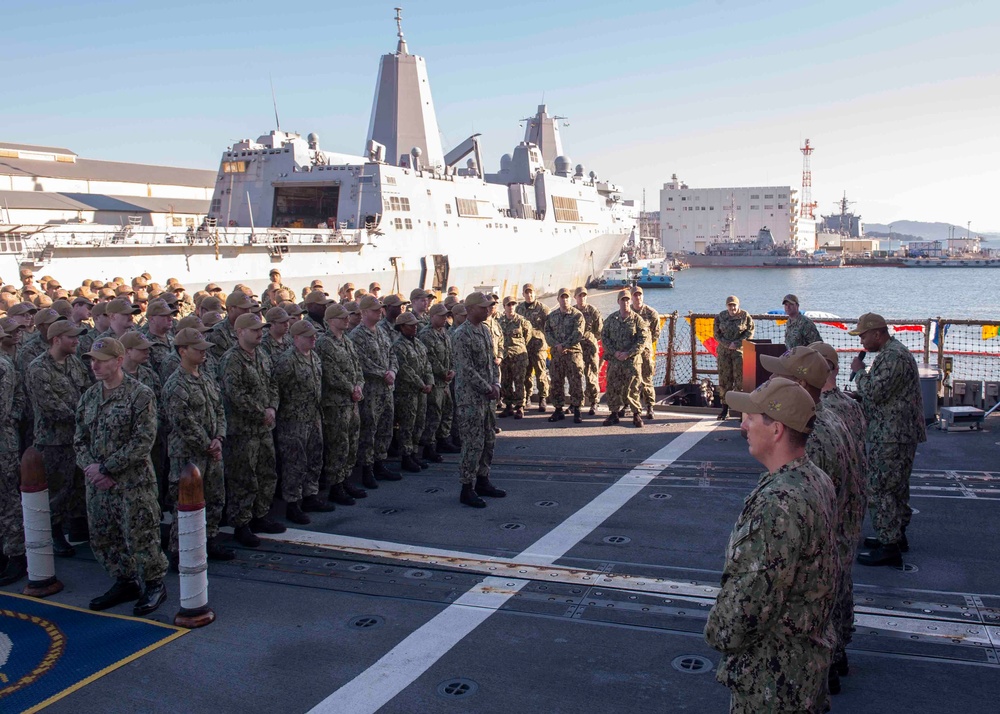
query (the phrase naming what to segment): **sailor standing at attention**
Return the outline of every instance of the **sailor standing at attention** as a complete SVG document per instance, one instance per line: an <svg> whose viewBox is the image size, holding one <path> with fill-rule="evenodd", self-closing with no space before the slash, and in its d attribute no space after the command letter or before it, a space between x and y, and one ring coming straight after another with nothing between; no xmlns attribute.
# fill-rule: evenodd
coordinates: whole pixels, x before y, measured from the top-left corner
<svg viewBox="0 0 1000 714"><path fill-rule="evenodd" d="M799 300L795 294L789 294L784 296L782 303L784 311L788 318L785 333L785 345L789 349L799 346L807 346L811 343L822 339L813 321L800 312L799 305Z"/></svg>
<svg viewBox="0 0 1000 714"><path fill-rule="evenodd" d="M586 287L577 287L574 291L576 307L585 317L585 328L584 337L581 343L583 357L585 386L584 395L590 408L588 413L592 416L596 415L596 405L600 395L599 384L599 376L600 358L598 346L603 326L603 317L601 311L596 307L588 303L588 293Z"/></svg>
<svg viewBox="0 0 1000 714"><path fill-rule="evenodd" d="M524 285L523 292L524 301L516 306L515 312L526 319L532 325L532 334L527 345L527 368L524 376L525 386L525 400L530 401L532 390L532 376L535 375L539 397L539 412L545 413L546 409L546 401L549 391L549 381L546 366L544 327L549 310L545 305L535 299L534 286L529 283Z"/></svg>
<svg viewBox="0 0 1000 714"><path fill-rule="evenodd" d="M647 326L647 341L641 353L641 366L639 394L641 404L645 409L645 418L650 421L654 420L653 406L655 399L655 392L652 382L654 367L653 363L660 330L660 323L659 314L651 307L643 303L643 289L636 285L632 290L631 309L643 319Z"/></svg>
<svg viewBox="0 0 1000 714"><path fill-rule="evenodd" d="M743 364L742 341L752 339L754 332L754 323L752 317L745 311L739 308L740 303L738 297L729 295L726 299L726 310L717 315L714 322L714 336L717 342L717 354L719 374L719 385L720 397L723 403L722 411L716 419L723 420L728 417L729 408L725 401L725 396L728 391L738 389L742 384Z"/></svg>

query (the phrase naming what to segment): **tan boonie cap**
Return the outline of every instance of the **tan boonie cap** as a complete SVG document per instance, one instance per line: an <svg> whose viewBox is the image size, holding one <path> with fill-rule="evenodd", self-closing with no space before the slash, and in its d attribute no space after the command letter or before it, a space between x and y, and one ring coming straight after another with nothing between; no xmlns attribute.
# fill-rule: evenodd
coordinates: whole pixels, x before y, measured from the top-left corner
<svg viewBox="0 0 1000 714"><path fill-rule="evenodd" d="M451 315L467 315L467 307L462 303L460 302L453 305L450 309Z"/></svg>
<svg viewBox="0 0 1000 714"><path fill-rule="evenodd" d="M788 294L783 297L782 302L783 306L786 303L791 303L796 305L800 304L797 296L793 294Z"/></svg>
<svg viewBox="0 0 1000 714"><path fill-rule="evenodd" d="M357 301L348 301L342 305L349 314L360 314L361 309Z"/></svg>
<svg viewBox="0 0 1000 714"><path fill-rule="evenodd" d="M803 433L812 432L809 423L815 414L815 404L808 392L796 383L783 377L773 377L750 394L734 391L726 392L726 403L735 410L750 414L764 414L790 428Z"/></svg>
<svg viewBox="0 0 1000 714"><path fill-rule="evenodd" d="M482 306L488 307L494 303L492 297L480 292L472 292L465 298L464 303L467 309L471 307Z"/></svg>
<svg viewBox="0 0 1000 714"><path fill-rule="evenodd" d="M319 304L323 305L327 305L333 302L322 290L312 290L305 298L304 303L307 305Z"/></svg>
<svg viewBox="0 0 1000 714"><path fill-rule="evenodd" d="M133 315L140 313L140 309L125 298L117 298L107 303L105 309L106 314L110 315L114 314Z"/></svg>
<svg viewBox="0 0 1000 714"><path fill-rule="evenodd" d="M171 316L177 314L178 310L176 307L170 305L165 301L161 299L156 299L148 304L146 313L148 317L165 316Z"/></svg>
<svg viewBox="0 0 1000 714"><path fill-rule="evenodd" d="M178 330L174 337L174 347L192 347L197 349L206 350L211 348L212 344L204 339L200 330L195 328L184 328Z"/></svg>
<svg viewBox="0 0 1000 714"><path fill-rule="evenodd" d="M849 334L856 336L873 329L887 328L887 324L884 318L880 315L873 313L865 313L859 319L855 328L849 331Z"/></svg>
<svg viewBox="0 0 1000 714"><path fill-rule="evenodd" d="M835 367L839 364L839 356L835 348L831 345L821 341L817 341L808 345L809 348L814 350L826 359L828 363L829 363Z"/></svg>
<svg viewBox="0 0 1000 714"><path fill-rule="evenodd" d="M582 286L575 288L573 297L577 297L581 295L589 295L587 288L584 286Z"/></svg>
<svg viewBox="0 0 1000 714"><path fill-rule="evenodd" d="M176 330L189 329L194 329L200 332L206 332L208 328L205 327L201 318L193 314L191 314L177 321Z"/></svg>
<svg viewBox="0 0 1000 714"><path fill-rule="evenodd" d="M415 325L419 324L419 320L417 318L412 312L403 312L395 320L395 326Z"/></svg>
<svg viewBox="0 0 1000 714"><path fill-rule="evenodd" d="M407 299L406 301L403 295L397 293L388 295L382 298L382 304L387 307L394 307L412 304Z"/></svg>
<svg viewBox="0 0 1000 714"><path fill-rule="evenodd" d="M245 313L237 318L234 325L234 329L238 330L243 329L263 329L264 325L261 321L258 315L251 313Z"/></svg>
<svg viewBox="0 0 1000 714"><path fill-rule="evenodd" d="M299 320L294 323L289 330L292 337L300 336L304 335L309 336L314 336L317 334L317 330L309 320Z"/></svg>
<svg viewBox="0 0 1000 714"><path fill-rule="evenodd" d="M291 319L287 312L280 307L271 307L265 314L266 323L276 323L280 324L288 321Z"/></svg>
<svg viewBox="0 0 1000 714"><path fill-rule="evenodd" d="M222 311L223 307L223 303L221 299L213 295L209 295L202 300L200 304L201 311Z"/></svg>
<svg viewBox="0 0 1000 714"><path fill-rule="evenodd" d="M440 303L434 305L429 309L428 314L431 316L448 315L449 311L448 306Z"/></svg>
<svg viewBox="0 0 1000 714"><path fill-rule="evenodd" d="M296 303L290 301L286 301L279 304L279 306L291 317L296 318L302 315L303 311L301 307Z"/></svg>
<svg viewBox="0 0 1000 714"><path fill-rule="evenodd" d="M627 288L619 291L617 298L617 302L621 302L623 299L626 300L630 299L630 294Z"/></svg>
<svg viewBox="0 0 1000 714"><path fill-rule="evenodd" d="M822 388L831 370L827 361L820 353L808 347L798 346L777 357L766 355L760 355L760 364L772 374L802 380L813 387Z"/></svg>
<svg viewBox="0 0 1000 714"><path fill-rule="evenodd" d="M731 295L726 298L726 305L734 304L739 306L740 302L739 298L733 295Z"/></svg>
<svg viewBox="0 0 1000 714"><path fill-rule="evenodd" d="M44 325L50 325L59 320L67 319L59 314L55 309L48 307L40 310L34 315L33 322L35 326Z"/></svg>
<svg viewBox="0 0 1000 714"><path fill-rule="evenodd" d="M236 289L226 298L225 305L227 309L233 308L250 309L253 304L252 298L241 290Z"/></svg>
<svg viewBox="0 0 1000 714"><path fill-rule="evenodd" d="M424 290L420 288L416 288L411 291L409 297L411 301L424 298L430 295Z"/></svg>
<svg viewBox="0 0 1000 714"><path fill-rule="evenodd" d="M120 341L122 345L125 349L134 349L147 350L152 347L152 343L139 331L131 330L123 335Z"/></svg>
<svg viewBox="0 0 1000 714"><path fill-rule="evenodd" d="M334 303L328 306L324 314L324 319L326 320L347 318L349 313L346 308L342 305Z"/></svg>
<svg viewBox="0 0 1000 714"><path fill-rule="evenodd" d="M66 336L77 337L87 332L86 328L78 327L71 322L62 319L49 326L47 334L48 341L51 342L55 337Z"/></svg>
<svg viewBox="0 0 1000 714"><path fill-rule="evenodd" d="M362 298L358 304L358 309L363 310L361 311L372 309L381 309L382 306L378 299L371 295L367 295Z"/></svg>
<svg viewBox="0 0 1000 714"><path fill-rule="evenodd" d="M90 351L86 355L99 361L105 361L124 356L125 351L123 345L117 339L106 337L94 342Z"/></svg>
<svg viewBox="0 0 1000 714"><path fill-rule="evenodd" d="M564 295L568 297L572 296L568 288L562 287L564 288L559 288L558 292L557 293L557 297L561 297Z"/></svg>
<svg viewBox="0 0 1000 714"><path fill-rule="evenodd" d="M107 303L98 303L94 304L91 312L91 317L96 317L106 315L106 307Z"/></svg>

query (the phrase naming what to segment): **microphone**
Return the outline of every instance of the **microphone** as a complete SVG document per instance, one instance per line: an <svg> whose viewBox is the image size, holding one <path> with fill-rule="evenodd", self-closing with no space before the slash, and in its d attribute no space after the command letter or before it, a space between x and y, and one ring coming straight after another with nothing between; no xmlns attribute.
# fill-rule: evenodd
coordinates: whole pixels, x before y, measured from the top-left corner
<svg viewBox="0 0 1000 714"><path fill-rule="evenodd" d="M865 350L859 351L858 357L863 363L866 355L867 354ZM856 371L853 371L850 376L849 381L854 381L860 370Z"/></svg>

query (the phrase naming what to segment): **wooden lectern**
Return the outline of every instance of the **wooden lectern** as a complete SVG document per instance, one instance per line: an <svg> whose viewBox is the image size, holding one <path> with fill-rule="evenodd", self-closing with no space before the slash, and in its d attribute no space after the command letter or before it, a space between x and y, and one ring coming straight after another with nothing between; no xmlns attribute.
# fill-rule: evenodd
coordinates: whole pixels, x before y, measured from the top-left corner
<svg viewBox="0 0 1000 714"><path fill-rule="evenodd" d="M787 351L784 343L772 343L768 340L744 340L742 344L743 350L743 370L742 391L750 393L770 378L771 373L763 367L760 361L760 356L765 355L779 357Z"/></svg>

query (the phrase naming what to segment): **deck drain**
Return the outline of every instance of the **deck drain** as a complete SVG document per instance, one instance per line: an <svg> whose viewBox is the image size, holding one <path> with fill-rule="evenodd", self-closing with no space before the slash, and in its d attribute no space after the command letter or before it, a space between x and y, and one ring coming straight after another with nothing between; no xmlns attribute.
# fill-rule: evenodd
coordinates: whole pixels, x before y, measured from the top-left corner
<svg viewBox="0 0 1000 714"><path fill-rule="evenodd" d="M330 569L335 568L338 564L334 561L328 561L324 563L322 567Z"/></svg>
<svg viewBox="0 0 1000 714"><path fill-rule="evenodd" d="M682 655L672 660L671 664L674 669L685 674L698 674L712 671L713 661L698 655Z"/></svg>
<svg viewBox="0 0 1000 714"><path fill-rule="evenodd" d="M413 570L409 570L404 573L404 577L412 579L428 579L432 577L431 571L425 570L415 569Z"/></svg>
<svg viewBox="0 0 1000 714"><path fill-rule="evenodd" d="M348 569L354 572L364 572L370 569L371 566L364 564L360 564L351 565Z"/></svg>
<svg viewBox="0 0 1000 714"><path fill-rule="evenodd" d="M283 557L279 555L273 555L267 559L270 561L273 562L279 562L283 560Z"/></svg>
<svg viewBox="0 0 1000 714"><path fill-rule="evenodd" d="M668 493L658 492L650 495L649 498L656 500L662 500L669 499L673 496Z"/></svg>
<svg viewBox="0 0 1000 714"><path fill-rule="evenodd" d="M266 558L266 555L261 553L256 553L249 556L251 560L262 560Z"/></svg>
<svg viewBox="0 0 1000 714"><path fill-rule="evenodd" d="M514 446L515 450L524 450L528 448L527 446L520 445L518 446Z"/></svg>
<svg viewBox="0 0 1000 714"><path fill-rule="evenodd" d="M557 506L558 502L546 500L542 500L535 503L536 506L544 508L549 508Z"/></svg>
<svg viewBox="0 0 1000 714"><path fill-rule="evenodd" d="M611 544L623 544L631 542L631 538L624 536L616 536L608 536L603 538L603 542Z"/></svg>
<svg viewBox="0 0 1000 714"><path fill-rule="evenodd" d="M298 565L307 565L311 563L311 559L301 558L294 561Z"/></svg>
<svg viewBox="0 0 1000 714"><path fill-rule="evenodd" d="M393 508L386 508L379 511L383 515L390 515L395 514L399 512L399 509Z"/></svg>
<svg viewBox="0 0 1000 714"><path fill-rule="evenodd" d="M724 442L729 440L729 438L727 437L717 437L713 439L718 442Z"/></svg>
<svg viewBox="0 0 1000 714"><path fill-rule="evenodd" d="M435 487L431 487L424 490L425 495L426 494L433 494L441 492L442 489Z"/></svg>
<svg viewBox="0 0 1000 714"><path fill-rule="evenodd" d="M634 451L632 448L623 448L618 450L621 453L630 453Z"/></svg>
<svg viewBox="0 0 1000 714"><path fill-rule="evenodd" d="M375 615L366 615L354 618L349 623L349 627L360 629L373 629L384 624L385 621L383 617Z"/></svg>
<svg viewBox="0 0 1000 714"><path fill-rule="evenodd" d="M915 565L911 563L905 563L901 566L893 566L896 570L904 572L918 572L919 568Z"/></svg>
<svg viewBox="0 0 1000 714"><path fill-rule="evenodd" d="M477 693L479 686L475 681L465 678L453 678L440 683L437 688L437 694L442 697L448 699L461 699L470 697Z"/></svg>
<svg viewBox="0 0 1000 714"><path fill-rule="evenodd" d="M525 528L524 524L516 523L505 523L500 526L502 529L509 530L519 530Z"/></svg>

